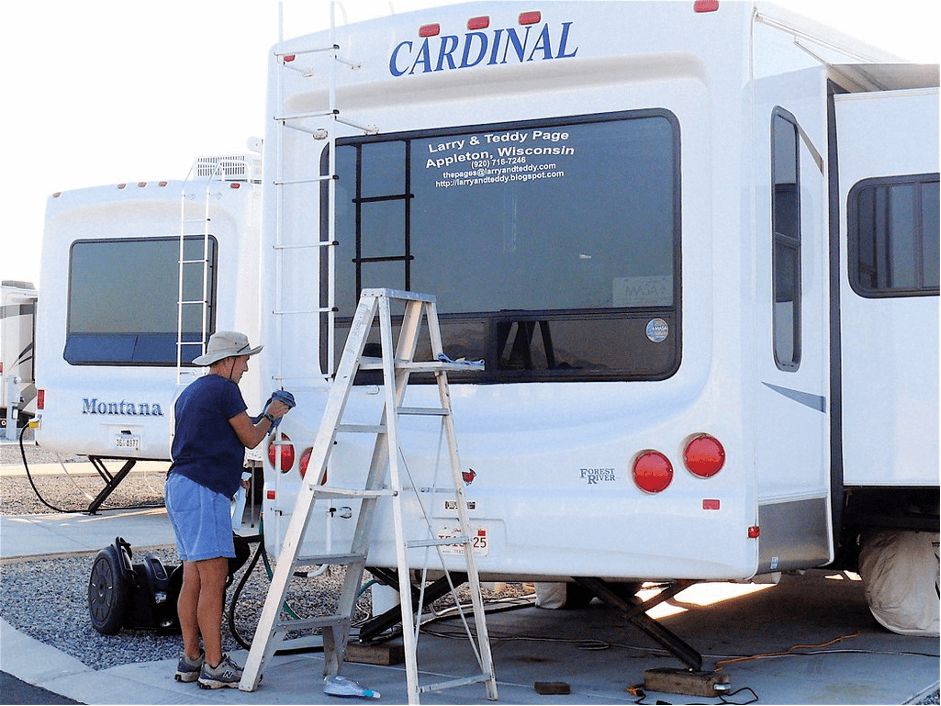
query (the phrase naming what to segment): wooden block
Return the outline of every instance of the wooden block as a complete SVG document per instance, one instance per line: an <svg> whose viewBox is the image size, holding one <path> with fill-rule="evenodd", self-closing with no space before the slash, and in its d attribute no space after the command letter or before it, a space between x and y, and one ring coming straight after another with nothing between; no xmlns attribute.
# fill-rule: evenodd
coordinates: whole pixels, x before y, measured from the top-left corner
<svg viewBox="0 0 941 706"><path fill-rule="evenodd" d="M563 695L571 693L570 685L565 682L546 682L538 681L534 683L534 688L537 693L544 695Z"/></svg>
<svg viewBox="0 0 941 706"><path fill-rule="evenodd" d="M724 673L706 672L698 672L682 669L658 668L645 671L644 687L647 691L683 694L706 697L714 697L729 690L729 675Z"/></svg>
<svg viewBox="0 0 941 706"><path fill-rule="evenodd" d="M404 663L404 646L400 643L396 642L373 644L349 642L346 650L345 661L364 664L381 665L386 666Z"/></svg>

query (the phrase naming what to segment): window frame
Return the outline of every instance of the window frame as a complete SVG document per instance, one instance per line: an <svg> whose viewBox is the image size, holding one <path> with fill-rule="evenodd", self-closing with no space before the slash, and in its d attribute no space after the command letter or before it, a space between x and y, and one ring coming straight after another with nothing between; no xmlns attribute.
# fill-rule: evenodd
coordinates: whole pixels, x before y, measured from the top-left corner
<svg viewBox="0 0 941 706"><path fill-rule="evenodd" d="M172 360L149 361L145 360L124 360L77 358L69 355L70 339L74 336L109 336L117 338L134 336L138 334L100 334L72 332L72 300L75 283L72 268L74 248L78 245L86 245L116 243L170 242L179 247L180 235L121 238L117 237L103 238L86 238L74 240L69 249L67 298L65 303L66 313L65 343L62 354L63 358L69 365L78 366L131 367L177 367L176 341L174 343ZM185 235L185 241L202 243L207 237L210 243L209 276L206 339L215 331L217 313L219 248L218 240L213 234L206 235ZM179 276L177 272L173 279L177 288L174 294L174 299L178 299ZM185 359L181 362L184 367L197 367ZM186 346L193 350L193 357L199 354L196 346ZM173 335L175 340L179 332L175 329ZM156 335L156 332L141 332L145 334ZM199 332L194 332L198 339Z"/></svg>
<svg viewBox="0 0 941 706"><path fill-rule="evenodd" d="M799 123L793 114L779 106L772 109L770 126L771 168L770 172L771 202L770 221L771 225L772 345L773 354L776 366L783 371L794 372L799 369L802 356L802 266L801 170L800 149L801 139ZM792 125L794 136L794 166L795 189L794 206L796 223L795 236L779 232L776 227L778 193L777 195L778 173L776 135L776 127L779 120ZM793 303L791 360L784 360L778 345L779 318L777 305L780 288L778 246L787 247L794 252L794 271L790 284L793 291Z"/></svg>
<svg viewBox="0 0 941 706"><path fill-rule="evenodd" d="M859 180L848 190L846 207L847 219L847 277L852 290L861 297L871 299L895 298L929 296L938 296L941 291L941 287L924 286L923 279L924 272L925 232L922 207L924 186L941 181L941 175L937 172L872 177ZM915 253L916 263L916 274L922 281L922 286L893 288L880 288L872 289L864 286L860 280L860 236L859 199L862 191L870 188L889 187L911 185L916 186L913 202L913 210L916 228L915 238L920 249ZM888 219L881 224L886 225L890 222Z"/></svg>
<svg viewBox="0 0 941 706"><path fill-rule="evenodd" d="M648 118L662 118L668 122L672 135L672 248L673 302L670 307L639 308L621 307L603 311L574 309L440 313L439 318L443 326L449 321L479 320L489 326L497 326L503 319L514 321L534 321L557 315L565 319L582 317L595 318L607 315L614 319L662 317L661 308L669 308L670 335L675 339L671 365L662 371L637 373L624 369L608 372L566 376L552 370L540 374L529 371L523 376L505 372L471 376L465 381L485 384L515 382L581 382L599 380L662 380L673 376L680 368L682 361L682 182L681 156L683 148L679 120L673 112L664 107L597 114L585 114L532 120L452 126L438 129L407 131L377 136L363 136L337 139L338 147L352 146L357 150L356 165L356 182L362 179L362 145L375 142L405 142L407 166L413 140L454 137L473 133L560 127L594 123L617 122ZM406 181L405 194L396 194L394 199L403 199L405 203L404 254L393 259L405 261L406 277L410 270L409 261L413 256L411 250L411 221L409 214L412 198L410 181ZM322 320L321 331L321 364L326 373L331 376L335 372L326 370L326 348L337 344L329 339L331 327ZM326 238L326 183L321 190L321 228ZM326 148L321 155L321 174L328 175L329 153ZM340 330L348 317L337 317L335 330ZM329 272L325 253L321 265L321 273ZM406 167L404 179L410 179L411 169ZM363 257L357 242L357 260ZM357 199L361 199L360 187L357 183ZM357 213L357 241L359 237L359 222ZM326 291L322 289L322 298L326 301Z"/></svg>

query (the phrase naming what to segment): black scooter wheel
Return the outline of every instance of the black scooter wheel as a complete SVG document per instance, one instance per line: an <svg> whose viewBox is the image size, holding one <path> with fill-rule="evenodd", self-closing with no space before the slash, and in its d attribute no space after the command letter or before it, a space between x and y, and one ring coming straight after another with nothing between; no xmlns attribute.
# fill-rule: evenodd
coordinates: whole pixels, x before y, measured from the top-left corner
<svg viewBox="0 0 941 706"><path fill-rule="evenodd" d="M129 598L130 588L125 578L120 559L114 546L109 546L98 552L93 565L88 587L88 606L92 625L100 634L111 635L117 634L122 627Z"/></svg>

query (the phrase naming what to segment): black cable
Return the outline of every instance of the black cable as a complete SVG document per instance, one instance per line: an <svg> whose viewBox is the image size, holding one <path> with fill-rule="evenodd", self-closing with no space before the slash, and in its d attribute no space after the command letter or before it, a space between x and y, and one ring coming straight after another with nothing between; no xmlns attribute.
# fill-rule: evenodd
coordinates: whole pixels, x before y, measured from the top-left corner
<svg viewBox="0 0 941 706"><path fill-rule="evenodd" d="M229 629L232 635L242 648L250 651L251 643L246 642L238 632L235 622L235 608L239 597L247 581L263 552L265 552L264 542L263 538L259 542L259 546L251 560L234 592L230 603L228 619Z"/></svg>
<svg viewBox="0 0 941 706"><path fill-rule="evenodd" d="M53 506L42 497L37 488L30 473L24 447L24 436L28 425L24 425L19 436L19 445L24 466L27 478L34 492L41 503L58 513L75 513L82 512L85 510L66 510Z"/></svg>

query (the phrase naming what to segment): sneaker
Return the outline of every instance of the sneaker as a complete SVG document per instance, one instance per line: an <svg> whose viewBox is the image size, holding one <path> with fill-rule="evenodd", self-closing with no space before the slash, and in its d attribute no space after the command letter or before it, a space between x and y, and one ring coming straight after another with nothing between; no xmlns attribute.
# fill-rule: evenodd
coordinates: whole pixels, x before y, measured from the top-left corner
<svg viewBox="0 0 941 706"><path fill-rule="evenodd" d="M185 682L191 682L195 681L199 678L205 659L205 653L200 649L200 654L197 660L190 660L184 652L179 659L176 673L174 678L178 681Z"/></svg>
<svg viewBox="0 0 941 706"><path fill-rule="evenodd" d="M224 654L219 664L214 668L210 666L208 662L203 663L198 679L198 683L201 688L217 689L225 687L238 688L240 682L242 677L242 668L233 662L228 656Z"/></svg>

